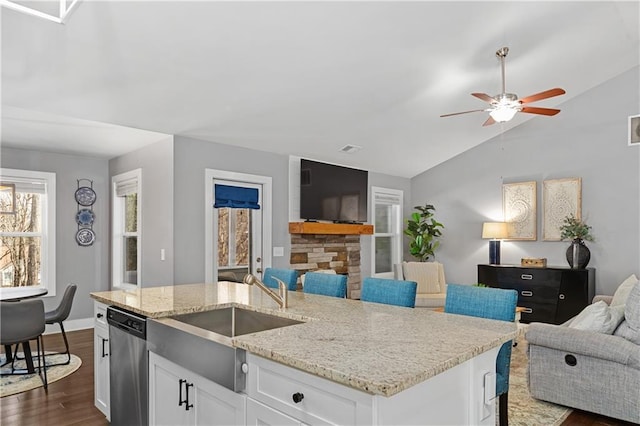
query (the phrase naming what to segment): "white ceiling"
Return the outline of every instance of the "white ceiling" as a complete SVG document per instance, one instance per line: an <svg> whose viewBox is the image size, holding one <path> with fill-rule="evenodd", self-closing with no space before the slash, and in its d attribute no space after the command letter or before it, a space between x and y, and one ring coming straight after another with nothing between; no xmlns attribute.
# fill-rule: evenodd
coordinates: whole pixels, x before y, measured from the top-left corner
<svg viewBox="0 0 640 426"><path fill-rule="evenodd" d="M167 134L185 135L206 140L332 162L409 178L529 119L552 128L555 118L520 114L508 124L481 127L488 114L481 112L442 119L441 114L482 108L486 105L469 95L473 92L500 93L500 67L494 51L508 45L506 90L522 97L555 87L565 88L567 95L542 101L535 106L562 108L562 103L640 64L640 2L397 2L212 2L159 1L125 2L83 0L65 26L2 9L2 140L4 145L112 157L137 148ZM153 132L120 133L126 129L109 130L105 123ZM364 147L353 155L337 151L347 143Z"/></svg>

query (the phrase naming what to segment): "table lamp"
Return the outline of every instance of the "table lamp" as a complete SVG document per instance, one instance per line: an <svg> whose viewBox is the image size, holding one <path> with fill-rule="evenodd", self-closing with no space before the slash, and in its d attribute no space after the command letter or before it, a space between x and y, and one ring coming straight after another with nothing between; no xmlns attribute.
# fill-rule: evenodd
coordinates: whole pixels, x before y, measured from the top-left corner
<svg viewBox="0 0 640 426"><path fill-rule="evenodd" d="M507 237L507 223L503 222L483 222L482 239L490 239L489 252L489 263L491 264L500 265L500 240Z"/></svg>

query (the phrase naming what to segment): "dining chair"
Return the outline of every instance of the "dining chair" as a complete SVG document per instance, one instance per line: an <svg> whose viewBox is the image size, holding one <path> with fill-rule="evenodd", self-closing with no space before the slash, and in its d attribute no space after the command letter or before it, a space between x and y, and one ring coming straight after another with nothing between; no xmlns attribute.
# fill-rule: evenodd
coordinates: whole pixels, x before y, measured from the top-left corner
<svg viewBox="0 0 640 426"><path fill-rule="evenodd" d="M444 312L449 313L513 322L515 318L518 292L514 290L455 284L448 284ZM500 349L496 361L496 395L499 399L499 426L508 426L508 401L509 379L512 345L512 340L503 344Z"/></svg>
<svg viewBox="0 0 640 426"><path fill-rule="evenodd" d="M347 286L347 276L338 274L329 274L323 273L309 272L305 274L305 278L303 290L306 293L323 295L342 298L346 298Z"/></svg>
<svg viewBox="0 0 640 426"><path fill-rule="evenodd" d="M52 364L50 365L65 365L69 364L71 359L68 341L64 328L63 323L68 317L72 307L73 299L77 289L77 285L73 284L68 284L59 305L54 310L45 312L45 323L51 325L57 323L59 324L65 345L65 352L55 354L67 354L67 361L62 363Z"/></svg>
<svg viewBox="0 0 640 426"><path fill-rule="evenodd" d="M361 296L361 301L380 303L414 308L417 288L417 283L413 281L397 280L368 277L363 280Z"/></svg>
<svg viewBox="0 0 640 426"><path fill-rule="evenodd" d="M284 282L287 286L288 290L293 291L297 291L297 280L298 276L295 270L272 268L269 267L265 269L262 280L265 285L271 288L278 288L278 282L273 278L277 278Z"/></svg>
<svg viewBox="0 0 640 426"><path fill-rule="evenodd" d="M29 341L35 339L37 343L38 365L38 371L46 390L48 386L46 368L44 354L44 342L42 336L45 330L44 304L42 300L37 299L12 302L0 302L0 345L16 345L22 343L25 351L25 356L27 363L27 371L16 371L15 366L15 356L13 359L11 367L11 373L4 373L1 375L12 375L33 374L33 367L30 350Z"/></svg>

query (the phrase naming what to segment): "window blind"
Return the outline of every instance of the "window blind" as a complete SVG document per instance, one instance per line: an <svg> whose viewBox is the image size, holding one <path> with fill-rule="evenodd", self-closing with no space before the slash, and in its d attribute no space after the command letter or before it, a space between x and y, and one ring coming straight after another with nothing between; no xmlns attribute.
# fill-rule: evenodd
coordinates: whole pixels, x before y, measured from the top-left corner
<svg viewBox="0 0 640 426"><path fill-rule="evenodd" d="M224 207L235 208L260 209L259 200L259 192L257 188L249 188L215 184L215 201L214 208L220 208Z"/></svg>
<svg viewBox="0 0 640 426"><path fill-rule="evenodd" d="M123 180L116 183L116 189L115 187L116 196L121 197L127 196L138 192L138 178L132 178L130 179Z"/></svg>

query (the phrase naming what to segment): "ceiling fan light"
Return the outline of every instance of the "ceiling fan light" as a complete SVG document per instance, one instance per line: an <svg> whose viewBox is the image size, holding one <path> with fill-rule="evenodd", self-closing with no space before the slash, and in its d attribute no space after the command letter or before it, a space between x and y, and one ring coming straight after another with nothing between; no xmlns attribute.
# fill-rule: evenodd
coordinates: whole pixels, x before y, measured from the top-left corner
<svg viewBox="0 0 640 426"><path fill-rule="evenodd" d="M489 112L490 116L497 122L506 122L511 120L515 116L517 109L507 106L499 106Z"/></svg>

